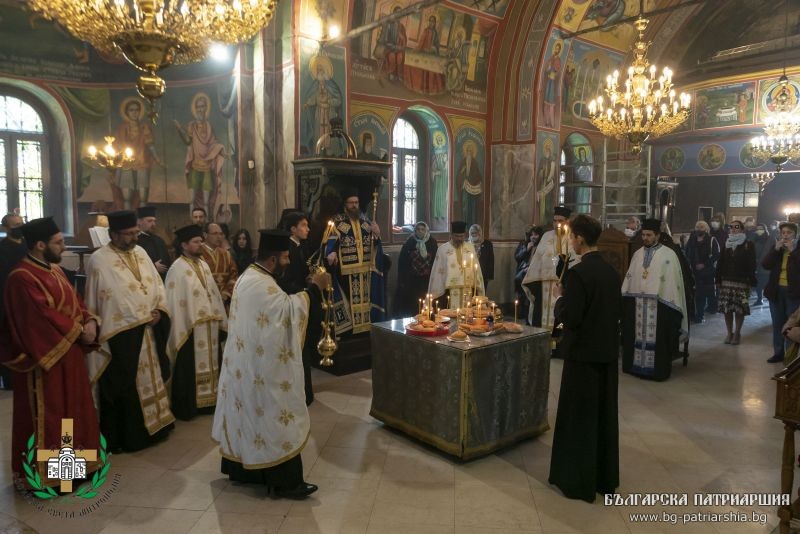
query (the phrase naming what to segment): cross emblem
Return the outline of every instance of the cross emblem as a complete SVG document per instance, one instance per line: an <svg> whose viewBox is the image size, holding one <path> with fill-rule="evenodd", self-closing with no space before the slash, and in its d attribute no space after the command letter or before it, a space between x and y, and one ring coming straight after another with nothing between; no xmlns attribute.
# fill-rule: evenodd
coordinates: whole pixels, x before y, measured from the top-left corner
<svg viewBox="0 0 800 534"><path fill-rule="evenodd" d="M72 483L73 479L85 478L86 472L86 462L97 462L97 450L80 450L81 457L77 455L72 446L73 434L73 419L62 419L61 426L61 449L37 450L37 462L47 462L47 479L60 479L60 492L65 493L73 492Z"/></svg>

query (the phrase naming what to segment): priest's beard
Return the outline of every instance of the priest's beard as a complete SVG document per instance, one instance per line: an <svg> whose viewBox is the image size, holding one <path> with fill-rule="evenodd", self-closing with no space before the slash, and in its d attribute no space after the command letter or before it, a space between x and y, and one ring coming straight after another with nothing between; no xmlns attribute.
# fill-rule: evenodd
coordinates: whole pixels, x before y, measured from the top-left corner
<svg viewBox="0 0 800 534"><path fill-rule="evenodd" d="M348 216L352 219L354 220L358 220L360 215L360 209L358 208L348 208L346 211Z"/></svg>
<svg viewBox="0 0 800 534"><path fill-rule="evenodd" d="M54 252L48 247L43 251L43 259L49 263L53 263L57 264L60 263L62 258L61 255Z"/></svg>

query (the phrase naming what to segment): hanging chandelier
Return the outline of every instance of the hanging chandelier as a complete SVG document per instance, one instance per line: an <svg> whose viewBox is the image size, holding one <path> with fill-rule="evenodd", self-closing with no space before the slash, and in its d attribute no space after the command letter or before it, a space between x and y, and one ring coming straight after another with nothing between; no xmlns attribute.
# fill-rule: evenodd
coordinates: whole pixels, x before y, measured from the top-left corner
<svg viewBox="0 0 800 534"><path fill-rule="evenodd" d="M644 32L649 22L640 14L634 25L639 33L638 40L634 44L632 49L634 58L627 71L628 76L624 83L624 88L619 87L619 71L615 70L607 79L606 89L607 99L601 95L589 102L589 119L605 136L628 140L632 146L631 152L635 154L641 153L643 142L672 132L688 119L689 114L690 98L689 94L681 93L677 98L672 82L673 71L666 66L660 76L656 78L657 69L655 65L650 65L646 56L650 43L644 40Z"/></svg>
<svg viewBox="0 0 800 534"><path fill-rule="evenodd" d="M758 185L759 189L759 196L763 195L765 188L775 177L775 173L769 172L762 172L758 173L751 173L751 179L754 183Z"/></svg>
<svg viewBox="0 0 800 534"><path fill-rule="evenodd" d="M278 0L28 0L28 5L47 19L55 21L78 39L89 43L104 54L122 57L144 73L137 80L137 90L150 104L150 117L154 120L157 115L154 104L164 93L166 86L164 80L157 75L158 71L171 65L198 62L205 58L211 43L236 44L250 39L270 22Z"/></svg>

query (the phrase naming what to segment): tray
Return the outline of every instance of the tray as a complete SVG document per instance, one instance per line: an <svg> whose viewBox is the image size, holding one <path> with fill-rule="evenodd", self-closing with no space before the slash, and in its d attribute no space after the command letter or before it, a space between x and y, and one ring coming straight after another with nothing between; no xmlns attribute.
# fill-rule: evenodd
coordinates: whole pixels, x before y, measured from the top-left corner
<svg viewBox="0 0 800 534"><path fill-rule="evenodd" d="M422 331L410 329L407 325L405 329L406 334L415 336L428 337L437 337L449 334L449 326L446 325L441 328L431 331Z"/></svg>

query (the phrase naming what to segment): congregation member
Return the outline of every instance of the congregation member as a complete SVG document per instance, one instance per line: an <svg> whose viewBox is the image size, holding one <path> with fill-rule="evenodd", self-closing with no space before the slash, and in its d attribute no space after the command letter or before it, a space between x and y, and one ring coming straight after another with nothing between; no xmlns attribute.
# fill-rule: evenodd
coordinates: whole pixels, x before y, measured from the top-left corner
<svg viewBox="0 0 800 534"><path fill-rule="evenodd" d="M89 311L100 318L102 326L99 339L100 350L91 355L91 372L102 372L99 379L99 407L101 432L107 438L110 452L131 452L145 448L164 438L173 427L174 420L165 383L169 377L169 363L166 353L169 326L164 285L153 263L137 242L139 232L136 213L132 211L117 211L108 214L110 242L92 253L87 264L86 304Z"/></svg>
<svg viewBox="0 0 800 534"><path fill-rule="evenodd" d="M752 242L747 240L744 231L744 225L741 221L735 220L730 223L730 233L720 257L716 272L716 283L718 287L719 311L724 314L727 331L727 335L724 342L733 345L739 345L741 341L741 331L745 317L750 315L750 307L749 303L751 288L756 285L756 260L755 247Z"/></svg>
<svg viewBox="0 0 800 534"><path fill-rule="evenodd" d="M192 209L191 214L192 223L202 228L204 228L207 223L207 213L205 209L201 207L196 207Z"/></svg>
<svg viewBox="0 0 800 534"><path fill-rule="evenodd" d="M761 261L774 244L772 241L772 237L767 229L767 225L758 222L751 237L747 238L753 242L755 248L756 262L756 280L757 284L755 288L756 295L756 299L753 305L757 307L763 306L763 293L769 280L769 271L763 267Z"/></svg>
<svg viewBox="0 0 800 534"><path fill-rule="evenodd" d="M552 330L554 325L555 286L559 279L560 270L576 264L579 259L574 251L570 250L566 232L562 231L563 237L557 244L556 229L560 226L563 230L571 214L571 209L558 205L554 210L553 222L554 228L544 233L532 257L530 265L522 284L528 287L533 297L533 312L531 316L532 326L540 327ZM569 266L562 265L569 253ZM555 257L559 257L558 264L554 263Z"/></svg>
<svg viewBox="0 0 800 534"><path fill-rule="evenodd" d="M241 228L234 236L231 246L231 250L238 273L243 273L246 268L254 261L253 247L251 235L247 229Z"/></svg>
<svg viewBox="0 0 800 534"><path fill-rule="evenodd" d="M300 356L304 333L312 308L319 308L324 291L330 286L331 278L328 273L314 273L306 290L289 296L279 287L278 280L289 265L290 237L284 230L261 231L256 262L241 275L234 289L229 326L229 340L225 348L212 436L219 444L222 456L221 471L233 481L266 485L274 496L301 500L317 490L317 486L304 482L301 452L309 439L310 421L305 401L303 367Z"/></svg>
<svg viewBox="0 0 800 534"><path fill-rule="evenodd" d="M556 286L556 295L561 294L555 305L556 321L563 324L559 352L564 360L552 448L549 482L558 487L568 498L594 502L597 493L612 494L619 485L618 376L619 323L621 316L620 279L615 269L603 259L596 246L603 228L598 221L586 215L578 215L571 224L570 247L581 256L581 262L566 272L562 283Z"/></svg>
<svg viewBox="0 0 800 534"><path fill-rule="evenodd" d="M726 223L726 218L724 213L717 212L712 218L710 224L710 235L716 239L720 247L720 251L724 250L728 235L728 227ZM712 315L718 313L718 288L715 286L713 295L711 297L707 305L705 312Z"/></svg>
<svg viewBox="0 0 800 534"><path fill-rule="evenodd" d="M475 249L472 243L466 241L466 223L462 221L452 221L451 226L450 240L438 248L432 267L427 293L431 295L433 299L437 299L440 307L444 308L448 306L452 309L463 308L467 306L469 299L476 295L485 295L484 289L483 278L477 258ZM425 295L419 295L416 297L424 299Z"/></svg>
<svg viewBox="0 0 800 534"><path fill-rule="evenodd" d="M659 240L660 243L672 249L679 261L680 265L683 282L686 307L690 323L692 317L694 308L695 282L693 272L681 246L675 242L668 224L664 221L661 222L661 232Z"/></svg>
<svg viewBox="0 0 800 534"><path fill-rule="evenodd" d="M76 448L99 449L99 427L91 391L90 376L85 363L85 354L96 347L98 320L87 309L59 266L65 249L64 236L51 217L32 220L21 228L27 250L27 257L17 263L8 276L3 306L6 311L8 343L0 354L7 354L0 365L14 373L14 394L12 424L10 431L12 472L21 479L25 478L23 463L29 438L33 437L38 450L59 449L62 445L62 418L74 419L72 434ZM35 462L42 484L51 485L59 481L46 477L46 464ZM2 224L14 224L5 219Z"/></svg>
<svg viewBox="0 0 800 534"><path fill-rule="evenodd" d="M626 225L623 231L629 241L631 254L643 246L641 235L641 228L642 224L640 219L635 216L630 216L626 221Z"/></svg>
<svg viewBox="0 0 800 534"><path fill-rule="evenodd" d="M718 241L710 233L710 228L705 221L700 220L696 222L694 231L689 238L685 248L687 260L692 271L695 283L694 308L688 308L692 321L700 324L705 322L705 313L708 303L715 293L715 285L716 267L721 253Z"/></svg>
<svg viewBox="0 0 800 534"><path fill-rule="evenodd" d="M424 221L418 221L414 228L414 232L403 245L400 251L397 267L397 285L394 304L394 316L399 317L408 317L415 316L418 312L418 300L427 293L433 265L438 249L438 245L436 241L431 235L429 227Z"/></svg>
<svg viewBox="0 0 800 534"><path fill-rule="evenodd" d="M384 321L386 313L386 306L384 276L384 259L380 228L377 222L369 220L360 208L359 191L354 188L349 188L342 194L343 210L333 218L333 227L326 242L325 253L328 265L333 268L334 284L335 328L337 335L348 333L357 334L369 331L372 323Z"/></svg>
<svg viewBox="0 0 800 534"><path fill-rule="evenodd" d="M790 222L783 222L779 226L774 247L761 259L762 266L770 272L769 280L765 289L764 294L769 300L773 336L773 355L767 360L770 364L783 362L785 353L785 343L782 328L788 319L800 305L800 251L797 246L797 224Z"/></svg>
<svg viewBox="0 0 800 534"><path fill-rule="evenodd" d="M236 264L230 252L224 248L225 239L224 232L218 223L207 223L204 228L204 242L202 246L202 256L210 268L216 284L227 308L230 301L234 285L238 275Z"/></svg>
<svg viewBox="0 0 800 534"><path fill-rule="evenodd" d="M8 342L3 323L5 316L5 309L2 305L5 285L9 274L15 266L27 256L27 250L22 231L23 219L14 212L3 216L1 224L7 236L0 241L0 345L7 346ZM12 372L6 367L0 364L0 389L12 390Z"/></svg>
<svg viewBox="0 0 800 534"><path fill-rule="evenodd" d="M489 283L494 277L494 271L495 263L493 246L492 242L484 238L483 231L480 225L474 224L469 228L469 239L476 251L484 281L484 291L488 293L488 287Z"/></svg>
<svg viewBox="0 0 800 534"><path fill-rule="evenodd" d="M162 238L153 232L157 222L156 213L156 208L153 206L142 206L137 209L137 224L140 232L138 238L138 245L142 247L153 262L160 276L164 279L171 263L171 257L166 244Z"/></svg>
<svg viewBox="0 0 800 534"><path fill-rule="evenodd" d="M220 332L227 330L227 318L223 302L208 265L202 258L203 231L197 225L190 225L176 231L176 242L180 248L181 254L171 266L166 278L166 303L171 322L167 351L172 367L171 398L172 413L180 420L190 420L199 414L212 414L216 405L221 355Z"/></svg>
<svg viewBox="0 0 800 534"><path fill-rule="evenodd" d="M526 324L531 325L529 311L533 310L533 297L528 288L521 284L527 272L531 259L540 239L544 232L542 228L538 226L530 226L525 234L525 239L519 243L515 251L516 268L514 281L515 291L515 298L521 305L520 311L522 316L526 318Z"/></svg>
<svg viewBox="0 0 800 534"><path fill-rule="evenodd" d="M683 280L679 260L674 251L660 243L661 221L647 218L643 224L642 235L643 247L635 252L622 286L623 305L622 324L623 371L644 378L666 381L671 373L672 361L679 354L679 343L682 337L688 336L688 319Z"/></svg>

